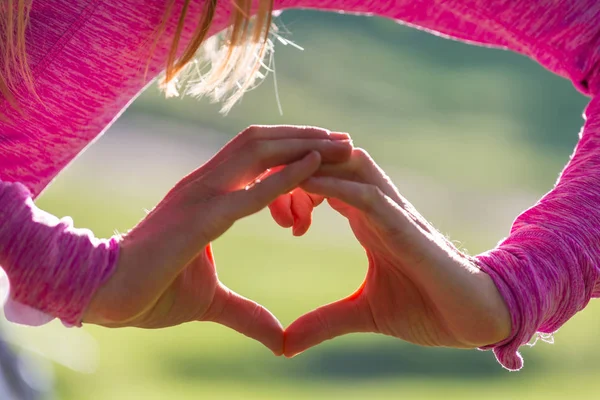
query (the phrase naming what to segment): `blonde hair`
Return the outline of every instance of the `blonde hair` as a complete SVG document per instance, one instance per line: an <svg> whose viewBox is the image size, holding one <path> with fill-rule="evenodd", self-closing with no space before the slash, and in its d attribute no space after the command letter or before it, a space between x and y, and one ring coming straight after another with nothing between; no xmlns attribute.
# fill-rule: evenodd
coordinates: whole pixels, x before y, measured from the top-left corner
<svg viewBox="0 0 600 400"><path fill-rule="evenodd" d="M260 72L262 66L268 68L263 62L265 55L271 51L273 44L268 38L272 23L273 0L257 0L256 16L251 19L254 0L231 0L231 25L221 34L208 38L217 7L217 0L204 0L203 12L192 38L178 57L178 51L185 22L191 0L183 0L182 8L179 15L174 37L168 54L164 72L159 83L168 96L179 95L181 88L186 84L186 93L199 97L207 95L214 101L223 101L222 111L227 112L241 97L243 93L255 85L257 78L265 76ZM0 95L9 101L12 106L19 108L15 95L17 87L22 82L30 92L34 93L34 82L27 58L25 34L32 0L4 0L4 6L0 6L0 50L4 57L4 63L0 67ZM172 16L176 0L168 0L163 21L157 32L154 47L165 31L168 19Z"/></svg>

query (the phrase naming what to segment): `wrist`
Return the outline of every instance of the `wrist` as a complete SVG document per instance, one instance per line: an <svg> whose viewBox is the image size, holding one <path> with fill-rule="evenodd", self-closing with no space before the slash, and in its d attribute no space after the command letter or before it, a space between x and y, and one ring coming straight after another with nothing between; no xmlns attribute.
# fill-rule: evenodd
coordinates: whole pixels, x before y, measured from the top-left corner
<svg viewBox="0 0 600 400"><path fill-rule="evenodd" d="M498 343L502 343L508 340L513 333L513 327L512 314L506 301L491 276L482 271L477 276L482 289L485 306L489 317L486 328L487 336L481 343L485 343L485 345L480 347L494 346Z"/></svg>
<svg viewBox="0 0 600 400"><path fill-rule="evenodd" d="M131 271L137 263L137 251L130 240L125 237L121 236L117 238L119 250L114 270L110 276L97 288L93 295L89 304L84 313L83 320L84 323L105 326L113 326L126 324L132 320L141 313L140 306L130 300L136 296L129 295L137 290L131 282L132 276Z"/></svg>
<svg viewBox="0 0 600 400"><path fill-rule="evenodd" d="M29 192L24 186L17 183L5 183L0 181L0 260L10 280L10 296L12 304L20 304L25 307L12 307L11 321L28 325L35 325L23 310L32 309L49 316L61 319L64 324L70 326L80 326L82 316L94 292L112 273L118 257L118 242L114 239L107 240L95 238L90 230L74 228L71 218L59 218L36 207Z"/></svg>

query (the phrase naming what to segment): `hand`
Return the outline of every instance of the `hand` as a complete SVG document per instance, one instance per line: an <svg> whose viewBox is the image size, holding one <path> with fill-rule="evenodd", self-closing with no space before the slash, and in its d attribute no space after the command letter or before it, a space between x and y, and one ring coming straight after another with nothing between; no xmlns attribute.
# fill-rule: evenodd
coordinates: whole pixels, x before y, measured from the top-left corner
<svg viewBox="0 0 600 400"><path fill-rule="evenodd" d="M231 291L218 280L210 243L230 228L235 221L263 209L280 195L287 193L313 174L323 162L341 162L350 158L351 146L347 135L331 133L323 129L284 126L280 127L251 127L237 136L209 161L179 182L156 207L131 231L122 239L118 265L110 279L98 290L86 312L84 322L111 327L131 326L145 328L159 328L177 325L189 321L213 321L230 327L261 342L276 354L281 355L283 350L283 333L281 325L273 315L263 307ZM266 169L286 165L280 171L248 188Z"/></svg>
<svg viewBox="0 0 600 400"><path fill-rule="evenodd" d="M319 308L299 318L286 329L284 351L285 356L293 356L324 341L338 336L355 332L372 332L393 336L418 345L473 348L496 343L509 336L511 324L508 310L490 277L477 268L447 240L430 225L398 191L391 181L363 149L354 149L349 161L334 165L323 165L314 176L301 185L306 192L327 197L330 205L348 219L353 232L366 251L369 262L366 278L357 291L346 298Z"/></svg>
<svg viewBox="0 0 600 400"><path fill-rule="evenodd" d="M274 220L281 226L285 228L292 228L292 232L294 236L303 236L308 230L312 223L312 210L323 202L324 197L319 195L308 193L300 188L296 188L288 193L281 195L269 205L270 212ZM269 174L277 171L269 171Z"/></svg>

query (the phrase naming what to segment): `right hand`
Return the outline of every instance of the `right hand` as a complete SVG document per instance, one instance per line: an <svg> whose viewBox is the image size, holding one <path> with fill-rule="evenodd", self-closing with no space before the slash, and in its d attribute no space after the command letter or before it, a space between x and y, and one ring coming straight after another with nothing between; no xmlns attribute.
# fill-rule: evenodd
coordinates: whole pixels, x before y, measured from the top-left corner
<svg viewBox="0 0 600 400"><path fill-rule="evenodd" d="M387 175L364 150L356 148L347 162L323 166L301 186L308 193L325 196L331 206L348 220L353 232L367 253L368 267L365 279L356 291L347 297L316 309L297 319L285 330L285 356L293 356L334 337L357 332L372 332L392 336L418 345L463 348L473 348L497 343L505 339L511 333L511 320L509 310L491 278L474 264L469 257L462 253L424 218L417 211L400 193Z"/></svg>
<svg viewBox="0 0 600 400"><path fill-rule="evenodd" d="M283 351L283 330L276 318L265 308L231 291L218 280L210 243L230 228L235 221L265 208L279 196L288 193L313 174L324 163L342 163L350 157L352 146L348 136L310 127L276 126L270 127L252 126L231 141L209 161L179 182L156 207L132 230L122 239L119 259L116 269L108 281L97 290L86 312L83 322L115 327L163 328L191 321L212 321L225 325L261 342L279 356ZM248 184L252 183L268 169L283 165L282 169L247 189Z"/></svg>

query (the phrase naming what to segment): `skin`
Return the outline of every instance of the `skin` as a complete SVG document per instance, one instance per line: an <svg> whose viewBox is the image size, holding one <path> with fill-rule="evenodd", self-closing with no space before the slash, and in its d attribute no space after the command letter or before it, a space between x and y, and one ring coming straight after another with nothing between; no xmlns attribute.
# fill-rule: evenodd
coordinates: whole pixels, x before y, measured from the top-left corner
<svg viewBox="0 0 600 400"><path fill-rule="evenodd" d="M209 161L178 183L149 215L122 239L120 257L115 273L96 293L84 317L84 322L110 327L162 328L192 321L210 321L222 324L261 342L275 354L292 357L324 341L353 332L372 332L388 335L420 345L472 348L500 342L509 336L511 328L509 312L492 280L430 225L398 191L391 181L364 150L353 147L348 135L316 128L288 127L251 127L236 137ZM228 230L235 221L269 206L275 221L300 236L310 228L313 209L325 199L334 209L347 218L356 237L366 251L369 263L366 278L356 291L347 297L301 316L285 330L269 311L260 305L235 293L219 282L210 243Z"/></svg>
<svg viewBox="0 0 600 400"><path fill-rule="evenodd" d="M354 293L336 302L323 306L300 317L286 329L284 355L291 357L334 337L357 332L371 332L392 336L418 345L463 348L474 348L503 341L510 334L511 322L508 309L490 277L479 269L426 221L400 193L391 181L364 150L355 148L349 161L333 165L322 165L312 178L301 184L305 194L298 193L294 196L306 196L326 197L331 207L347 218L356 237L366 251L368 262L368 271L364 281ZM302 229L310 225L309 215L300 215Z"/></svg>
<svg viewBox="0 0 600 400"><path fill-rule="evenodd" d="M232 291L219 282L210 243L228 230L235 221L265 208L279 196L288 193L313 174L323 164L347 161L353 148L347 134L332 133L323 129L308 127L280 126L271 127L253 126L238 135L209 161L180 181L150 213L122 239L120 255L116 269L109 280L96 292L84 316L84 322L110 327L163 328L193 321L210 321L225 325L261 342L276 355L283 354L283 328L277 319L264 307ZM282 165L286 166L247 189L248 185L267 170Z"/></svg>

